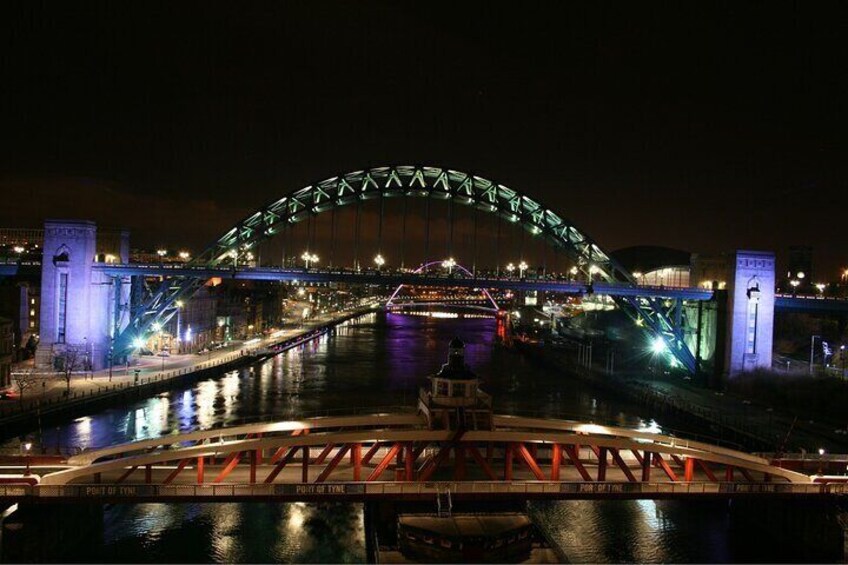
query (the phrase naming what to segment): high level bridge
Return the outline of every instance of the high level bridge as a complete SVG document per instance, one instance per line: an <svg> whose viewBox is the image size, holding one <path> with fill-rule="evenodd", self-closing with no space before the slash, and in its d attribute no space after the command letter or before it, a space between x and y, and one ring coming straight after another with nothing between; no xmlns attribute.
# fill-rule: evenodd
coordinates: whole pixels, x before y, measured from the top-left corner
<svg viewBox="0 0 848 565"><path fill-rule="evenodd" d="M364 169L325 179L288 193L239 221L189 262L178 266L129 264L128 234L124 234L110 262L98 254L97 228L93 223L81 221L49 221L45 224L41 270L40 344L36 362L46 367L71 346L86 344L96 369L133 354L134 344L169 322L182 304L211 277L257 280L355 283L397 285L405 284L605 294L689 373L699 371L699 348L700 308L685 305L713 299L712 290L644 287L566 215L521 192L484 177L447 168L412 165ZM363 232L375 232L378 253L382 245L385 202L393 198L403 200L402 240L421 239L425 259L431 257L431 201L443 201L447 217L438 218L451 250L458 216L454 211L458 204L471 210L473 217L473 267L469 273L448 268L447 273L426 270L417 272L383 266L382 255L376 257L378 268L367 272L356 259L354 269L315 268L314 257L307 248L305 270L263 264L256 256L264 243L278 238L286 242L294 225L307 222L310 243L314 241L313 219L326 214L331 217L332 245L350 246L359 257ZM728 320L726 370L731 373L771 366L772 319L775 306L773 253L737 252L728 284L726 314ZM479 218L495 219L499 236L486 242L500 262L501 224L516 227L523 248L524 239L563 255L571 266L569 280L541 276L519 263L519 276L502 276L502 268L477 268ZM345 208L356 209L355 233L337 233L335 211ZM421 199L426 203L422 229L408 228L408 200ZM362 210L368 201L379 208L376 223L363 225ZM162 283L145 293L139 279L161 275ZM0 275L38 266L34 265L0 265Z"/></svg>
<svg viewBox="0 0 848 565"><path fill-rule="evenodd" d="M456 498L691 498L748 495L828 495L845 493L845 484L818 484L807 475L779 467L760 457L708 443L640 431L573 421L494 415L491 429L430 429L421 413L394 410L380 413L266 422L166 436L86 452L63 461L30 485L0 485L0 499L39 501L123 501L196 500L225 501L255 499L308 500L332 498L349 499L393 498L428 499L448 489Z"/></svg>

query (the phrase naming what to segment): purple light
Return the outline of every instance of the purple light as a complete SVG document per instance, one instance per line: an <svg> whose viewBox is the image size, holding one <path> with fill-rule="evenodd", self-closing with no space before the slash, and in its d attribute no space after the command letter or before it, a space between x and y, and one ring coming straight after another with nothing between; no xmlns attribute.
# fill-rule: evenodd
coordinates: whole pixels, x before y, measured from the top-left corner
<svg viewBox="0 0 848 565"><path fill-rule="evenodd" d="M422 270L429 268L430 266L443 264L443 261L440 260L436 261L427 262L418 267L412 274L420 274ZM500 308L491 296L487 289L481 289L488 300L492 303L493 307L497 312ZM390 297L386 304L388 306L392 305L392 302L396 296L405 285L401 283ZM473 278L473 274L465 267L457 263L453 266L467 275Z"/></svg>

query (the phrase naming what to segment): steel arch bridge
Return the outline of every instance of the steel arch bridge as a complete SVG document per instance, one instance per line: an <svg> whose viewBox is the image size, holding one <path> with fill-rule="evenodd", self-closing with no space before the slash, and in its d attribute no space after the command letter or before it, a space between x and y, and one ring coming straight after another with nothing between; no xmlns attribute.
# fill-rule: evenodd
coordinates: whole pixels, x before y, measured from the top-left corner
<svg viewBox="0 0 848 565"><path fill-rule="evenodd" d="M225 265L237 266L257 244L281 234L284 227L334 209L377 198L416 197L457 202L519 226L570 256L587 279L636 286L634 278L572 221L536 200L504 185L476 175L446 168L410 165L372 168L335 176L294 191L264 206L232 227L190 262L190 266L218 267ZM685 342L682 321L682 308L679 302L671 303L655 296L637 295L613 297L619 307L639 325L663 340L670 354L690 373L697 372L697 361ZM163 324L176 314L178 301L188 298L204 283L199 279L175 277L166 281L141 304L132 315L130 322L115 338L114 354L120 358L132 351L135 339L148 333L155 323Z"/></svg>
<svg viewBox="0 0 848 565"><path fill-rule="evenodd" d="M482 293L491 305L491 308L487 307L476 307L479 309L488 312L496 313L501 309L487 289L483 288ZM434 266L444 265L444 261L427 261L414 270L414 274L419 274ZM400 291L407 285L401 284L394 291L386 303L386 307L390 307L394 305L401 305L394 302ZM474 275L463 265L456 263L451 267L458 270L470 278Z"/></svg>

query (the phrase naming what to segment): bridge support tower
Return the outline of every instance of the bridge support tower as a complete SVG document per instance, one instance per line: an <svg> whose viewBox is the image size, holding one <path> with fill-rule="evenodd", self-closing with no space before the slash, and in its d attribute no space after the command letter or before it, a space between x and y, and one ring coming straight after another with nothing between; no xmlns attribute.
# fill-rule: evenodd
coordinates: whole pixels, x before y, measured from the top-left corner
<svg viewBox="0 0 848 565"><path fill-rule="evenodd" d="M731 261L732 270L729 274L727 306L727 338L725 350L725 373L731 378L742 373L760 369L770 370L772 366L773 334L775 298L774 294L775 282L775 257L772 252L752 251L738 251L733 254Z"/></svg>
<svg viewBox="0 0 848 565"><path fill-rule="evenodd" d="M121 306L129 289L123 289L120 281L99 272L93 268L96 263L108 260L124 263L129 261L129 233L120 231L117 238L104 237L99 243L96 223L84 220L46 220L44 234L41 288L40 341L36 356L36 365L43 369L50 369L73 357L76 370L99 369L107 367L113 333L120 324Z"/></svg>

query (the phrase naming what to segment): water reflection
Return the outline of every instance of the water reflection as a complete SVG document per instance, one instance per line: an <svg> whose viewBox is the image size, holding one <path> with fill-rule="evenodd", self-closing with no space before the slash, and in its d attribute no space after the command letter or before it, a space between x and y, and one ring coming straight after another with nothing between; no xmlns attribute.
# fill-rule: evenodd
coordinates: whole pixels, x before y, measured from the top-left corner
<svg viewBox="0 0 848 565"><path fill-rule="evenodd" d="M56 445L94 448L162 435L229 425L248 419L292 419L323 410L412 403L418 387L445 361L447 343L455 334L466 342L468 361L494 399L497 412L562 416L659 432L662 426L639 408L618 401L567 375L529 363L523 356L494 346L494 319L437 320L429 317L393 315L373 315L341 326L335 332L266 361L126 406L102 411L44 432L43 443L48 449ZM86 540L63 557L72 561L167 562L361 562L365 560L362 505L234 504L160 504L114 505L105 510L103 539ZM728 561L733 555L727 543L725 508L721 504L695 505L691 503L618 501L613 503L575 501L532 505L534 514L550 528L552 536L574 562L663 561Z"/></svg>

